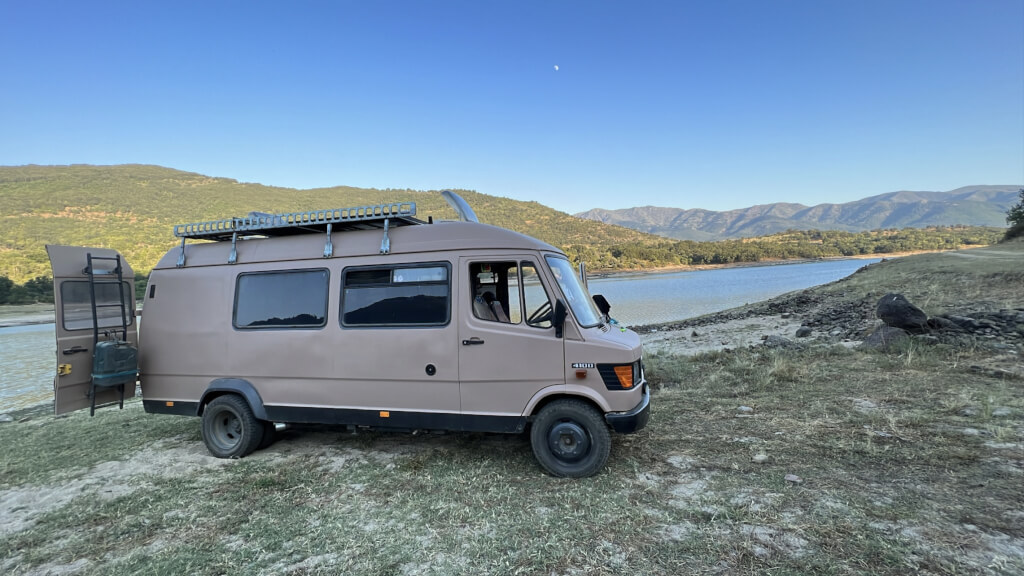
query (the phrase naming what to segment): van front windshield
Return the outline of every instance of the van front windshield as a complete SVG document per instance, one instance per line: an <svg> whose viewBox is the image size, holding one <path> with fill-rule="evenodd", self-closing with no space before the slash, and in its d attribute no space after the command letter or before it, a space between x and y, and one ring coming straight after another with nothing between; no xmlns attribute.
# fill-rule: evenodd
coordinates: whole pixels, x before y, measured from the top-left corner
<svg viewBox="0 0 1024 576"><path fill-rule="evenodd" d="M580 283L569 261L563 258L551 256L546 256L546 260L580 326L585 327L592 327L601 324L601 316L590 296Z"/></svg>

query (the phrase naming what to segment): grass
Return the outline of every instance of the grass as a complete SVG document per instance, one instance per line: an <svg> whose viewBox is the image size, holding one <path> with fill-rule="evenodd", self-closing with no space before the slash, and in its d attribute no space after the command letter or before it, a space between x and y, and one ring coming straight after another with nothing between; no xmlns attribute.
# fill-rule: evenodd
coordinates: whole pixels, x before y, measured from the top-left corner
<svg viewBox="0 0 1024 576"><path fill-rule="evenodd" d="M984 304L993 309L1010 308L1023 305L1020 286L1024 285L1024 237L989 247L949 253L924 254L887 260L839 281L817 289L818 293L839 299L852 300L870 300L873 305L886 292L900 292L929 315L948 313L950 307L977 304Z"/></svg>
<svg viewBox="0 0 1024 576"><path fill-rule="evenodd" d="M369 433L356 435L318 427L289 431L273 447L242 460L228 461L206 457L194 419L145 415L136 401L122 412L106 409L93 419L78 414L63 419L37 418L1 427L4 517L23 520L22 529L6 532L0 542L0 571L16 574L64 570L84 574L188 573L193 574L616 574L750 573L797 574L1013 573L1024 569L1024 520L1020 513L1024 400L1020 383L971 373L950 349L934 346L889 355L834 348L807 350L735 350L686 358L664 354L648 358L649 372L662 374L649 427L637 435L616 437L609 467L597 477L573 482L542 475L524 437L474 434L420 435ZM738 412L739 405L754 407L751 415ZM1000 408L1010 408L1010 416L993 415ZM46 497L64 498L54 507Z"/></svg>
<svg viewBox="0 0 1024 576"><path fill-rule="evenodd" d="M983 347L909 344L886 353L826 346L791 349L741 349L684 356L665 351L645 358L647 375L656 384L649 427L635 435L615 436L609 466L593 479L560 480L541 473L525 437L475 434L418 435L346 432L322 426L288 430L273 446L241 460L217 460L205 453L196 418L144 415L140 403L61 418L32 414L0 428L0 574L587 574L1024 574L1024 380L996 377L971 369L994 355ZM928 275L941 261L884 266L820 290L865 299L864 292L905 288L899 282ZM954 258L948 286L968 286L964 273L993 281L986 261L967 271ZM995 286L987 293L1019 308L1022 296ZM933 296L930 306L944 310L957 296L953 290Z"/></svg>

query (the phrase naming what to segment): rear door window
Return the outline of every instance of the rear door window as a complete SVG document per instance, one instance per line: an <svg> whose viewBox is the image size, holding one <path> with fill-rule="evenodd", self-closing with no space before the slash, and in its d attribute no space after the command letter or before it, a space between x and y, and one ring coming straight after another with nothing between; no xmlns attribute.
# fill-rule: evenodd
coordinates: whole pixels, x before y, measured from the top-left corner
<svg viewBox="0 0 1024 576"><path fill-rule="evenodd" d="M92 302L90 292L90 282L70 280L61 283L60 287L62 308L63 326L65 330L93 329ZM123 282L123 293L115 282L95 284L97 310L97 324L99 328L118 327L122 325L121 309L118 305L123 294L127 324L132 326L134 318L133 310L134 290L129 282Z"/></svg>

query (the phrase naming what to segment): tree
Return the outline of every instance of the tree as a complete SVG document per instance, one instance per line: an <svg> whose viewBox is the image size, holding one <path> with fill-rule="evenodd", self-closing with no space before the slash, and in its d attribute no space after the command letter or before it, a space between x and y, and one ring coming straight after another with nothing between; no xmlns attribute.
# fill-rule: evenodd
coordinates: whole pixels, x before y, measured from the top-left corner
<svg viewBox="0 0 1024 576"><path fill-rule="evenodd" d="M1008 210L1006 219L1008 224L1015 226L1024 223L1024 188L1019 189L1019 195L1020 201Z"/></svg>
<svg viewBox="0 0 1024 576"><path fill-rule="evenodd" d="M8 277L0 275L0 304L7 304L9 300L11 292L14 286L14 283Z"/></svg>
<svg viewBox="0 0 1024 576"><path fill-rule="evenodd" d="M1004 240L1008 240L1017 237L1024 236L1024 188L1019 190L1019 202L1008 210L1006 219L1008 224L1010 224L1010 228L1004 236Z"/></svg>
<svg viewBox="0 0 1024 576"><path fill-rule="evenodd" d="M53 290L53 279L44 276L40 276L26 282L24 286L27 295L33 302L42 303L52 302L54 297Z"/></svg>

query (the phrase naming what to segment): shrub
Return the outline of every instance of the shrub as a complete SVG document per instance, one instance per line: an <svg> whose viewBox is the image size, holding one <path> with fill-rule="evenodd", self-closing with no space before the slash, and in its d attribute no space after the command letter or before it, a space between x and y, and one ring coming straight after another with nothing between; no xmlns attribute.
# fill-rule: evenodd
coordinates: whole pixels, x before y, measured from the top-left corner
<svg viewBox="0 0 1024 576"><path fill-rule="evenodd" d="M14 282L5 276L0 276L0 304L7 304L9 301L11 293L14 287Z"/></svg>
<svg viewBox="0 0 1024 576"><path fill-rule="evenodd" d="M1010 227L1006 232L1003 237L1003 241L1007 241L1015 238L1024 237L1024 220Z"/></svg>

